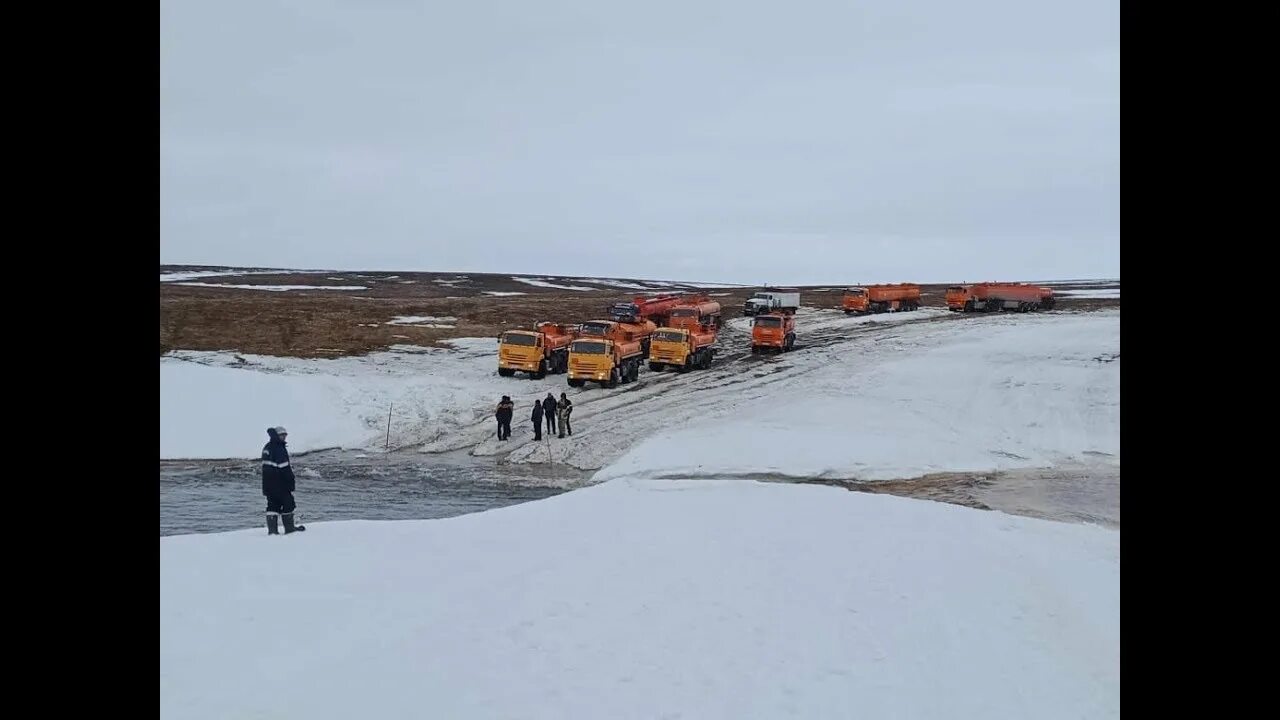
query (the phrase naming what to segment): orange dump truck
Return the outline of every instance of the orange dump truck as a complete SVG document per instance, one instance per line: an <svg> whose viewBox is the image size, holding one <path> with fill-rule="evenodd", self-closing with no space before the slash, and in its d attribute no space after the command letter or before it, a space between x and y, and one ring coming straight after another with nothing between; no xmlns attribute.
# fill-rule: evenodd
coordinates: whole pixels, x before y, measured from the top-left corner
<svg viewBox="0 0 1280 720"><path fill-rule="evenodd" d="M777 352L786 352L793 348L795 340L795 319L794 314L787 312L773 312L756 316L753 321L752 338L752 353L756 354L770 350Z"/></svg>
<svg viewBox="0 0 1280 720"><path fill-rule="evenodd" d="M968 286L953 286L948 288L946 295L947 306L951 311L970 312L999 312L1005 310L1025 312L1037 309L1050 309L1055 305L1052 289L1023 283L979 283Z"/></svg>
<svg viewBox="0 0 1280 720"><path fill-rule="evenodd" d="M547 373L562 373L568 370L568 348L577 333L575 326L546 322L536 323L534 331L513 330L505 332L499 337L498 374L507 378L519 371L528 373L531 379L543 379Z"/></svg>
<svg viewBox="0 0 1280 720"><path fill-rule="evenodd" d="M717 330L714 324L710 323L691 327L666 327L658 329L653 336L649 357L649 370L662 371L670 366L680 372L685 372L691 369L702 369L711 366L715 350L714 345L717 335Z"/></svg>
<svg viewBox="0 0 1280 720"><path fill-rule="evenodd" d="M614 387L620 382L625 383L637 380L640 366L648 353L650 340L657 327L652 322L624 323L613 321L591 321L581 325L579 335L569 346L568 363L568 385L578 388L589 381L598 382L604 387Z"/></svg>
<svg viewBox="0 0 1280 720"><path fill-rule="evenodd" d="M704 296L683 299L671 309L669 322L666 327L694 330L704 325L712 325L718 329L721 324L721 307L719 303Z"/></svg>
<svg viewBox="0 0 1280 720"><path fill-rule="evenodd" d="M915 310L920 307L921 297L920 287L915 284L903 283L901 284L887 284L848 288L844 291L842 305L846 314L861 313L878 313Z"/></svg>

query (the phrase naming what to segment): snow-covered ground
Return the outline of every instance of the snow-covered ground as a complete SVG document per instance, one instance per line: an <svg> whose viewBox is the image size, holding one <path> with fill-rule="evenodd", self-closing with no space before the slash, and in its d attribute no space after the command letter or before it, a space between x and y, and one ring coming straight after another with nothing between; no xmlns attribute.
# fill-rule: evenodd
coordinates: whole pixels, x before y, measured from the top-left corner
<svg viewBox="0 0 1280 720"><path fill-rule="evenodd" d="M737 481L614 481L540 501L446 520L312 523L305 535L269 538L260 530L160 539L160 716L175 719L299 717L317 720L356 718L644 718L751 719L808 718L1119 718L1119 532L832 488Z"/></svg>
<svg viewBox="0 0 1280 720"><path fill-rule="evenodd" d="M245 356L243 364L230 353L174 353L161 358L161 458L255 457L267 425L289 425L294 451L334 447L377 449L384 446L388 411L393 404L390 447L415 447L431 452L466 449L477 456L506 456L512 462L559 463L595 470L617 460L600 478L650 473L690 476L760 473L866 479L913 477L932 472L1051 466L1060 463L1119 463L1119 361L1119 311L964 317L937 309L860 317L804 308L799 315L799 347L794 353L765 357L749 355L749 318L726 322L713 368L686 374L642 372L639 382L612 390L568 388L562 375L539 380L497 377L495 339L458 340L455 350L398 350L356 358L309 360ZM574 398L573 437L535 444L527 421L531 403L549 392ZM517 407L512 441L498 443L491 411L503 393L512 396Z"/></svg>
<svg viewBox="0 0 1280 720"><path fill-rule="evenodd" d="M642 284L614 279L591 279L585 281L598 285L626 289L632 289L644 291L649 291L659 289L665 289L669 286L656 286L652 284Z"/></svg>
<svg viewBox="0 0 1280 720"><path fill-rule="evenodd" d="M1087 299L1119 299L1121 296L1120 289L1102 288L1098 289L1064 290L1055 291L1055 296Z"/></svg>
<svg viewBox="0 0 1280 720"><path fill-rule="evenodd" d="M1032 281L1033 284L1049 286L1059 286L1063 285L1070 286L1108 286L1120 284L1120 279L1087 279L1065 280L1039 281Z"/></svg>
<svg viewBox="0 0 1280 720"><path fill-rule="evenodd" d="M176 282L175 285L254 290L278 292L297 290L325 290L352 291L367 290L368 286L339 286L335 285L325 286L301 285L261 285L239 284L228 284L197 282Z"/></svg>
<svg viewBox="0 0 1280 720"><path fill-rule="evenodd" d="M178 271L159 274L159 282L178 282L203 278L233 276L264 275L326 274L334 271L328 270L250 270L232 269L227 269L208 271Z"/></svg>
<svg viewBox="0 0 1280 720"><path fill-rule="evenodd" d="M160 359L160 458L256 458L266 440L265 428L282 424L291 429L290 444L293 453L329 448L383 448L389 410L392 415L390 442L393 448L425 443L457 426L473 426L489 418L503 390L496 381L495 339L466 339L452 342L454 350L401 346L365 357L312 360L244 355L242 363L231 353L175 352Z"/></svg>
<svg viewBox="0 0 1280 720"><path fill-rule="evenodd" d="M628 476L686 477L767 474L807 477L874 479L907 478L940 471L971 471L1046 466L1087 461L1119 464L1120 370L1118 362L1099 360L1120 352L1119 313L1007 316L907 326L807 351L803 360L784 361L754 383L741 383L725 402L710 404L700 396L664 409L664 416L689 417L650 435L598 475L598 479Z"/></svg>
<svg viewBox="0 0 1280 720"><path fill-rule="evenodd" d="M450 316L444 316L440 317L432 316L397 316L386 323L386 325L394 325L433 328L454 328L458 318Z"/></svg>
<svg viewBox="0 0 1280 720"><path fill-rule="evenodd" d="M966 316L935 309L862 317L802 308L797 351L767 358L746 353L749 318L729 319L712 369L684 374L643 372L640 382L611 390L567 388L561 375L540 381L496 376L495 339L462 340L451 350L400 346L361 358L305 360L182 351L161 358L161 457L255 457L269 425L286 424L294 452L323 447L381 447L392 402L392 447L469 448L473 454L599 468L598 484L545 500L447 520L311 523L306 534L268 539L264 530L160 538L160 701L162 718L498 718L1119 718L1119 531L1090 525L1053 522L897 497L748 479L784 475L874 478L1058 464L1119 463L1119 310ZM527 418L531 403L549 391L574 398L574 437L533 444ZM494 440L493 406L504 393L516 400L515 434L508 444Z"/></svg>
<svg viewBox="0 0 1280 720"><path fill-rule="evenodd" d="M512 275L511 279L518 282L537 287L578 291L596 291L601 289L594 287L570 285L561 285L548 282L544 279L525 278Z"/></svg>
<svg viewBox="0 0 1280 720"><path fill-rule="evenodd" d="M482 291L483 294L497 297L518 296L525 295L528 293L517 291Z"/></svg>

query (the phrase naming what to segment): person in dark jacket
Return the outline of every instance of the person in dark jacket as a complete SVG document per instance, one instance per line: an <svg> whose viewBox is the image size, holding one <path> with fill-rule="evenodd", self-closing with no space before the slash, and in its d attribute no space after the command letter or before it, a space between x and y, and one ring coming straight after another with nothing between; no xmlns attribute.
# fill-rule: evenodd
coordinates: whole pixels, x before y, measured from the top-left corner
<svg viewBox="0 0 1280 720"><path fill-rule="evenodd" d="M495 414L498 424L498 440L507 440L510 436L511 431L510 426L513 416L514 404L509 397L504 395L497 407Z"/></svg>
<svg viewBox="0 0 1280 720"><path fill-rule="evenodd" d="M546 397L542 402L544 418L545 418L547 432L553 435L556 431L556 421L557 403L552 393L549 392Z"/></svg>
<svg viewBox="0 0 1280 720"><path fill-rule="evenodd" d="M559 438L565 438L566 430L571 437L572 434L570 420L570 416L573 408L573 404L567 397L566 393L562 392L557 407L558 410Z"/></svg>
<svg viewBox="0 0 1280 720"><path fill-rule="evenodd" d="M541 434L544 411L541 401L535 399L532 410L531 417L535 436L534 441L541 441Z"/></svg>
<svg viewBox="0 0 1280 720"><path fill-rule="evenodd" d="M283 426L266 429L270 439L262 451L262 493L267 499L267 526L269 535L278 534L278 521L283 520L285 534L306 530L305 526L299 524L295 526L294 514L296 505L293 495L295 488L295 479L286 445L288 432Z"/></svg>

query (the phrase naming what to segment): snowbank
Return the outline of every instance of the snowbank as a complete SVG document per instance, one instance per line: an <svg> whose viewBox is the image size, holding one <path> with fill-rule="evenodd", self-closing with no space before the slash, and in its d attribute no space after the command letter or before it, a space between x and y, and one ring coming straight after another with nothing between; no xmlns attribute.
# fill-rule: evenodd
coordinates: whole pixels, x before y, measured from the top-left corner
<svg viewBox="0 0 1280 720"><path fill-rule="evenodd" d="M770 474L791 476L872 479L908 478L939 471L976 471L1087 462L1120 463L1120 363L1100 360L1120 353L1120 324L1118 311L1072 315L1004 316L902 327L802 353L754 386L741 386L733 399L713 405L702 395L692 399L703 405L697 422L676 423L644 440L595 477L602 479L631 476L682 477Z"/></svg>
<svg viewBox="0 0 1280 720"><path fill-rule="evenodd" d="M496 385L495 339L465 339L451 342L455 350L401 346L365 357L315 360L244 355L242 363L231 353L177 352L160 358L160 458L231 458L258 457L267 427L282 424L290 428L291 451L298 452L336 447L353 448L384 447L389 409L393 412L390 443L393 448L426 443L460 425L469 426L487 420L503 391L521 400L521 396ZM526 383L524 390L547 392L543 383Z"/></svg>
<svg viewBox="0 0 1280 720"><path fill-rule="evenodd" d="M160 541L160 716L183 720L292 716L316 720L356 718L687 718L732 720L794 718L1119 718L1119 532L1054 522L823 487L706 480L702 481L615 481L542 501L446 520L311 524L306 534L269 539L261 529L213 535L163 537Z"/></svg>

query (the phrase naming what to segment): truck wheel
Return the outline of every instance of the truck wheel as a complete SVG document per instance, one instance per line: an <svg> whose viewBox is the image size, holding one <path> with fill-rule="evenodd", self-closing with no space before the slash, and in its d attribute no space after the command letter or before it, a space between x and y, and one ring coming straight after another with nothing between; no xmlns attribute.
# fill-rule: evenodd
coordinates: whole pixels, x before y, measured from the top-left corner
<svg viewBox="0 0 1280 720"><path fill-rule="evenodd" d="M602 383L605 387L614 388L619 384L619 373L616 367L611 372L608 380Z"/></svg>
<svg viewBox="0 0 1280 720"><path fill-rule="evenodd" d="M751 348L751 354L755 355L759 354L759 347L754 345Z"/></svg>
<svg viewBox="0 0 1280 720"><path fill-rule="evenodd" d="M630 378L632 382L637 382L639 378L641 364L639 359L631 364L630 369Z"/></svg>
<svg viewBox="0 0 1280 720"><path fill-rule="evenodd" d="M965 313L970 313L975 311L975 300L966 300L961 311Z"/></svg>
<svg viewBox="0 0 1280 720"><path fill-rule="evenodd" d="M663 363L655 362L649 362L648 364L650 371L661 372L665 370L665 366Z"/></svg>
<svg viewBox="0 0 1280 720"><path fill-rule="evenodd" d="M529 374L530 379L538 380L545 379L547 372L547 364L545 360L539 361L539 366L537 371Z"/></svg>
<svg viewBox="0 0 1280 720"><path fill-rule="evenodd" d="M498 374L503 377L512 377L515 373L515 369L503 368L498 368Z"/></svg>

